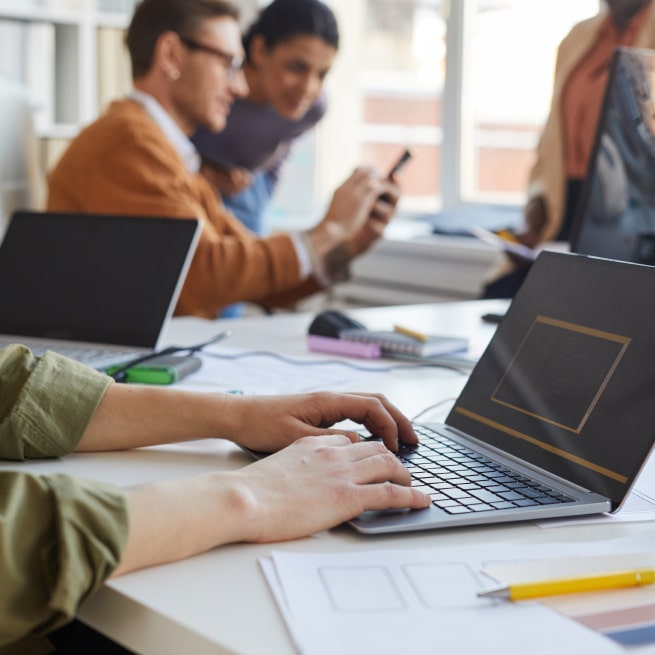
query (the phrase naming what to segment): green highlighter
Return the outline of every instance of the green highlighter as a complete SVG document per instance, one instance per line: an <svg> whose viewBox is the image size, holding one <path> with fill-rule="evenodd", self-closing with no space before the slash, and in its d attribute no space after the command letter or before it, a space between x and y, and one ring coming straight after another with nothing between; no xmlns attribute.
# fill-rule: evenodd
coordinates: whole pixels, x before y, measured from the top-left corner
<svg viewBox="0 0 655 655"><path fill-rule="evenodd" d="M123 382L131 383L161 385L169 385L178 382L200 368L202 363L200 357L188 356L162 355L132 366L125 371L125 378ZM113 366L105 372L110 376L120 370L123 366Z"/></svg>

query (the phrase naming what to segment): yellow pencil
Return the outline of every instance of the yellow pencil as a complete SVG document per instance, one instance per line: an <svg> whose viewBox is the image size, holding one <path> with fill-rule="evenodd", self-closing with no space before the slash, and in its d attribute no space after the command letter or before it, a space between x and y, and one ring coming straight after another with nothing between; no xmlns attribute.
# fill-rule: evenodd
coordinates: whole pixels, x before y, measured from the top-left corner
<svg viewBox="0 0 655 655"><path fill-rule="evenodd" d="M478 593L479 597L501 598L514 601L563 594L608 590L653 584L655 580L655 570L651 568L638 568L640 569L619 571L543 581L498 586Z"/></svg>
<svg viewBox="0 0 655 655"><path fill-rule="evenodd" d="M428 340L428 336L424 334L414 330L398 325L394 325L394 331L403 334L412 338L419 341L424 342Z"/></svg>

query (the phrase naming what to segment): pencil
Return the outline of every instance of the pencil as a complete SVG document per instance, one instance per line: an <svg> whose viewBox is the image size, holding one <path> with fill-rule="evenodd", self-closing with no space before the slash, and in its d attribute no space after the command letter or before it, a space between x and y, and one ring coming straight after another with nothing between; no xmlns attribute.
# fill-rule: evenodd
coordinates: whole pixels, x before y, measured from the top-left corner
<svg viewBox="0 0 655 655"><path fill-rule="evenodd" d="M412 338L418 341L424 342L428 340L428 336L424 334L414 330L398 325L394 325L394 331L403 334Z"/></svg>
<svg viewBox="0 0 655 655"><path fill-rule="evenodd" d="M640 568L637 569L587 575L583 576L498 586L478 593L479 597L501 598L514 601L554 595L594 591L600 591L653 584L655 580L655 570L651 568Z"/></svg>

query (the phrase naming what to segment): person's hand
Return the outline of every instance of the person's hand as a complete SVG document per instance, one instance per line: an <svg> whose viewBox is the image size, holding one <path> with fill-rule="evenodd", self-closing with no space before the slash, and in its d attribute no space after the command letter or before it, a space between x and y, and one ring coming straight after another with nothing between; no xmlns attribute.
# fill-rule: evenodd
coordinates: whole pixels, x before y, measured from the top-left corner
<svg viewBox="0 0 655 655"><path fill-rule="evenodd" d="M344 434L304 437L269 457L234 471L218 471L180 479L153 482L126 490L129 531L119 565L112 575L119 575L132 570L181 559L223 544L238 542L273 542L304 537L354 518L367 510L406 509L424 509L430 505L430 498L411 486L409 473L395 456L381 443L374 441L354 443Z"/></svg>
<svg viewBox="0 0 655 655"><path fill-rule="evenodd" d="M227 396L224 401L229 407L222 414L231 417L232 425L227 427L225 436L232 438L239 445L259 451L270 452L283 448L299 438L312 435L342 434L354 442L361 440L357 432L348 429L331 428L333 424L349 419L361 424L372 434L380 437L388 449L397 451L399 440L413 446L418 440L409 420L381 394L338 393L319 392L310 394L283 396Z"/></svg>
<svg viewBox="0 0 655 655"><path fill-rule="evenodd" d="M340 233L341 241L362 227L372 211L378 197L386 191L385 181L372 169L367 167L359 167L335 190L326 214L317 227L336 234Z"/></svg>
<svg viewBox="0 0 655 655"><path fill-rule="evenodd" d="M431 500L421 492L410 487L410 475L395 456L380 443L374 442L353 443L343 434L304 438L270 457L224 475L235 481L238 495L243 500L239 505L240 528L234 539L252 542L269 542L299 538L333 527L353 518L365 511L408 508L421 509L429 506Z"/></svg>
<svg viewBox="0 0 655 655"><path fill-rule="evenodd" d="M351 257L357 256L370 248L377 240L383 236L384 231L394 214L400 195L400 189L394 180L388 178L383 181L385 188L382 194L376 198L368 217L362 227L347 240L347 248Z"/></svg>
<svg viewBox="0 0 655 655"><path fill-rule="evenodd" d="M382 178L370 168L358 168L351 175L335 192L324 219L308 233L312 249L318 258L325 262L325 269L330 277L341 268L345 267L352 258L368 249L382 234L386 226L393 216L399 195L399 189L393 180Z"/></svg>
<svg viewBox="0 0 655 655"><path fill-rule="evenodd" d="M248 187L252 185L254 177L252 173L246 169L240 168L227 169L204 161L201 172L221 194L232 195L239 193Z"/></svg>
<svg viewBox="0 0 655 655"><path fill-rule="evenodd" d="M524 221L525 227L514 235L518 242L531 248L536 247L541 241L542 237L542 233L547 221L547 210L545 200L542 196L535 196L529 200L525 207L524 216Z"/></svg>

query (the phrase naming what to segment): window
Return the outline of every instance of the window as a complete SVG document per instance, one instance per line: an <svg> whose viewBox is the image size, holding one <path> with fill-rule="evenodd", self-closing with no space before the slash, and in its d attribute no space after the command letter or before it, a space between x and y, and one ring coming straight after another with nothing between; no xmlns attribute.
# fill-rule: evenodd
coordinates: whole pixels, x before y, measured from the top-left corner
<svg viewBox="0 0 655 655"><path fill-rule="evenodd" d="M471 202L521 204L534 147L548 109L556 45L575 22L597 13L600 0L327 0L339 18L341 49L326 84L330 102L329 111L316 133L303 138L294 149L272 207L272 221L278 225L297 217L315 217L336 187L357 164L369 163L385 171L405 145L411 145L416 156L401 178L404 192L400 213L416 215ZM129 89L129 73L122 48L122 33L136 0L0 0L0 73L26 81L31 88L40 134L69 138L108 101ZM259 0L241 1L244 19L250 19ZM54 71L43 64L54 60Z"/></svg>
<svg viewBox="0 0 655 655"><path fill-rule="evenodd" d="M479 0L473 18L475 22L469 39L471 54L468 68L471 114L467 117L471 124L463 126L473 134L462 157L471 164L463 170L461 185L461 200L520 203L524 194L536 144L549 107L557 45L576 22L593 15L598 11L598 0Z"/></svg>
<svg viewBox="0 0 655 655"><path fill-rule="evenodd" d="M404 192L401 210L407 214L429 213L468 202L521 204L535 146L549 106L556 46L573 24L598 12L599 0L395 0L327 0L337 14L342 34L342 45L336 65L327 82L331 108L320 129L316 145L319 195L325 197L360 161L375 164L384 171L406 143L411 145L416 156L401 178Z"/></svg>

